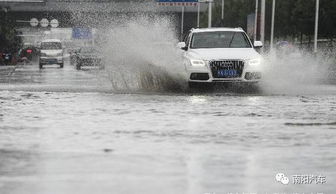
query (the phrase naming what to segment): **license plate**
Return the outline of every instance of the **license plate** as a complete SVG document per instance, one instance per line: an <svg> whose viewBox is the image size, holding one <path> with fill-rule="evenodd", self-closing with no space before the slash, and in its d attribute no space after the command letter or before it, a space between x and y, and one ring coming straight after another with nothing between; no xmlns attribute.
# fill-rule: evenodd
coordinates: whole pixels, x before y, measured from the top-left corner
<svg viewBox="0 0 336 194"><path fill-rule="evenodd" d="M237 75L237 70L218 70L217 74L218 72L218 77L236 77Z"/></svg>
<svg viewBox="0 0 336 194"><path fill-rule="evenodd" d="M48 63L51 64L57 63L57 60L49 60Z"/></svg>

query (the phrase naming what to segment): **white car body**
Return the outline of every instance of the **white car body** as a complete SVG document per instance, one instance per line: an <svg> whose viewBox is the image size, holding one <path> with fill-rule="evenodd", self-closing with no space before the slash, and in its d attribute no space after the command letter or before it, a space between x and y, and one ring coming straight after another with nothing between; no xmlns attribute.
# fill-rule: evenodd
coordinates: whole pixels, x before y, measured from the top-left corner
<svg viewBox="0 0 336 194"><path fill-rule="evenodd" d="M39 64L40 62L40 67L44 65L53 64L57 64L61 65L62 68L64 63L63 54L63 49L61 41L58 39L46 39L48 40L43 40L41 43L40 55L40 59ZM50 49L47 49L42 46L45 44L55 44L60 45L59 47Z"/></svg>
<svg viewBox="0 0 336 194"><path fill-rule="evenodd" d="M185 50L184 55L184 63L187 73L189 82L257 82L261 79L262 65L262 57L255 49L245 32L240 28L206 28L202 29L192 29L186 39L186 42L179 43L179 47ZM236 32L243 33L245 37L246 45L250 44L249 48L193 48L191 46L193 37L195 33L205 33L207 32ZM260 47L262 46L262 42L255 42L255 46ZM236 35L232 35L233 38ZM231 39L230 46L232 41Z"/></svg>

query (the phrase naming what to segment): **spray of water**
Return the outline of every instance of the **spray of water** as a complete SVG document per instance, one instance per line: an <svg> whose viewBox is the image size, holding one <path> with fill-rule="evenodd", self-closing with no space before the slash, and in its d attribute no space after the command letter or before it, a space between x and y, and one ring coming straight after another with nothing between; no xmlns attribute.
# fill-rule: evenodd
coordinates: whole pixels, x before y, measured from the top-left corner
<svg viewBox="0 0 336 194"><path fill-rule="evenodd" d="M330 70L330 66L333 64L334 60L333 58L326 55L318 54L314 54L296 49L289 52L281 53L272 53L266 56L265 57L265 68L264 79L261 85L263 92L272 94L276 93L287 94L302 94L309 93L311 94L324 92L320 89L327 81L329 78Z"/></svg>
<svg viewBox="0 0 336 194"><path fill-rule="evenodd" d="M106 66L106 70L112 83L113 89L118 90L179 90L185 88L185 72L183 64L182 52L176 46L178 40L175 35L173 24L171 18L165 18L147 17L143 16L135 19L123 19L122 25L112 26L107 32L107 40L102 49L104 53Z"/></svg>

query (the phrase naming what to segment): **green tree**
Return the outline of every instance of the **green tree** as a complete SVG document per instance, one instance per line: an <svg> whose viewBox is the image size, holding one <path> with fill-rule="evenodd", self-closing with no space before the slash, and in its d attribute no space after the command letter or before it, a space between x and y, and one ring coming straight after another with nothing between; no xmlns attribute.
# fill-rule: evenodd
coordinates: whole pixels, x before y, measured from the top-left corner
<svg viewBox="0 0 336 194"><path fill-rule="evenodd" d="M335 31L336 33L336 0L332 0L330 1L320 1L320 8L319 27L319 35L323 37L327 37L331 39L331 40L336 36Z"/></svg>
<svg viewBox="0 0 336 194"><path fill-rule="evenodd" d="M223 22L221 18L222 6L222 1L220 0L215 0L214 3L213 7L212 20L212 26L217 27L241 27L245 29L246 29L247 23L247 16L251 13L253 13L255 4L254 5L255 0L225 0L224 13L224 18ZM208 10L201 15L201 19L200 26L203 27L207 27L208 25Z"/></svg>
<svg viewBox="0 0 336 194"><path fill-rule="evenodd" d="M315 10L315 6L316 0L276 0L275 27L275 37L284 39L288 37L296 38L297 37L305 39L312 39L314 32ZM246 31L247 16L255 11L255 0L225 0L224 19L222 22L221 17L221 0L215 0L214 2L212 20L212 26L243 27ZM336 0L320 0L320 7L319 30L319 38L328 38L333 39L336 35ZM268 39L270 34L271 16L272 0L266 0L266 39ZM207 27L208 23L208 13L206 10L201 16L201 20L200 27ZM259 11L260 9L260 3L259 5Z"/></svg>
<svg viewBox="0 0 336 194"><path fill-rule="evenodd" d="M0 24L0 50L4 50L4 49L8 50L12 52L16 52L21 45L21 39L17 36L17 32L15 29L15 21L10 17L7 9L4 9L0 7L0 19L1 17Z"/></svg>

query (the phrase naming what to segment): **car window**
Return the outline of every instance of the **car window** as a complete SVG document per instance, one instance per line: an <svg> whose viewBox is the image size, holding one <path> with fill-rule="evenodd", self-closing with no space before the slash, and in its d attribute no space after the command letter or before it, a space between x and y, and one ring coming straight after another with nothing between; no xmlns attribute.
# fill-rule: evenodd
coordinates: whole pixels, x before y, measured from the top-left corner
<svg viewBox="0 0 336 194"><path fill-rule="evenodd" d="M62 46L60 42L42 42L41 45L41 49L44 50L55 50L62 49Z"/></svg>
<svg viewBox="0 0 336 194"><path fill-rule="evenodd" d="M216 31L218 32L202 32L194 33L192 39L191 44L191 48L250 48L252 47L246 36L243 32L219 31Z"/></svg>
<svg viewBox="0 0 336 194"><path fill-rule="evenodd" d="M96 49L91 47L84 47L80 49L80 52L83 53L92 53L96 52Z"/></svg>
<svg viewBox="0 0 336 194"><path fill-rule="evenodd" d="M246 36L242 33L235 33L230 46L232 48L246 48L251 47L249 41L248 41Z"/></svg>

